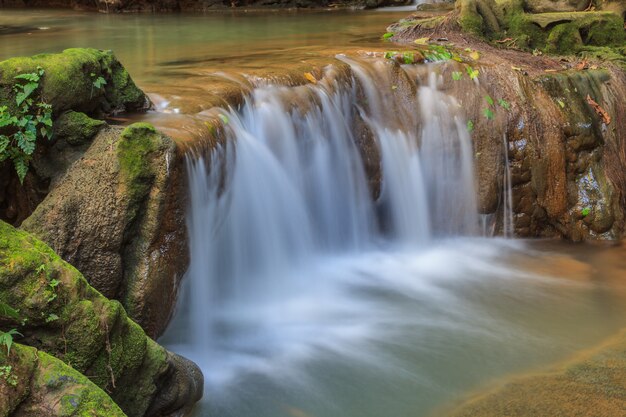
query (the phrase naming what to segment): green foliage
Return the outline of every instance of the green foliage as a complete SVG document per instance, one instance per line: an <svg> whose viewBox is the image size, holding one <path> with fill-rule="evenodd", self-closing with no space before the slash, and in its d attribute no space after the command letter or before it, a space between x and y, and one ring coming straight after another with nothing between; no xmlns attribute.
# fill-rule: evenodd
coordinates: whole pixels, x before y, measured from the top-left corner
<svg viewBox="0 0 626 417"><path fill-rule="evenodd" d="M229 124L229 120L228 116L225 115L220 113L218 116L225 125Z"/></svg>
<svg viewBox="0 0 626 417"><path fill-rule="evenodd" d="M388 32L384 34L383 33L382 38L386 40L392 38L394 35L394 33Z"/></svg>
<svg viewBox="0 0 626 417"><path fill-rule="evenodd" d="M468 132L473 132L474 128L474 122L472 120L468 120L467 123L466 127Z"/></svg>
<svg viewBox="0 0 626 417"><path fill-rule="evenodd" d="M498 102L499 105L506 110L510 110L510 103L503 99L499 99Z"/></svg>
<svg viewBox="0 0 626 417"><path fill-rule="evenodd" d="M51 313L46 317L45 322L48 323L55 321L59 319L59 316L53 313Z"/></svg>
<svg viewBox="0 0 626 417"><path fill-rule="evenodd" d="M441 45L429 45L429 51L425 52L424 55L427 61L433 62L442 61L446 61L452 59L453 55L451 51L446 47Z"/></svg>
<svg viewBox="0 0 626 417"><path fill-rule="evenodd" d="M487 96L486 94L485 99L489 106L494 106L494 104L495 104L493 99L488 95Z"/></svg>
<svg viewBox="0 0 626 417"><path fill-rule="evenodd" d="M471 66L467 66L466 69L466 71L469 77L473 80L477 78L479 74L479 70L472 68Z"/></svg>
<svg viewBox="0 0 626 417"><path fill-rule="evenodd" d="M16 376L12 374L12 366L8 365L3 365L5 366L0 366L0 378L3 378L6 382L8 384L13 387L15 387L16 386L18 381Z"/></svg>
<svg viewBox="0 0 626 417"><path fill-rule="evenodd" d="M7 355L10 355L10 350L13 343L13 336L18 335L23 336L16 329L12 329L7 332L4 332L0 331L0 345L4 345L7 349Z"/></svg>
<svg viewBox="0 0 626 417"><path fill-rule="evenodd" d="M489 120L493 120L495 116L493 111L489 108L485 108L484 110L483 108L483 113L485 117Z"/></svg>
<svg viewBox="0 0 626 417"><path fill-rule="evenodd" d="M403 62L406 64L413 64L414 62L414 53L408 51L403 53Z"/></svg>
<svg viewBox="0 0 626 417"><path fill-rule="evenodd" d="M452 73L452 79L455 81L459 81L462 77L462 73L457 71L453 72Z"/></svg>
<svg viewBox="0 0 626 417"><path fill-rule="evenodd" d="M0 300L0 317L5 317L15 319L19 319L19 312L15 309Z"/></svg>
<svg viewBox="0 0 626 417"><path fill-rule="evenodd" d="M106 80L101 76L97 77L97 79L96 77L92 83L95 88L100 89L105 85L107 84ZM96 74L92 73L91 72L91 76L94 77L95 77Z"/></svg>
<svg viewBox="0 0 626 417"><path fill-rule="evenodd" d="M36 147L37 137L52 139L52 107L41 100L35 101L34 94L40 87L39 83L45 72L40 66L35 72L17 75L15 79L17 80L13 88L15 95L16 109L12 114L8 106L0 106L0 162L11 159L21 184L27 172L29 164Z"/></svg>
<svg viewBox="0 0 626 417"><path fill-rule="evenodd" d="M586 207L581 210L581 214L583 217L587 217L590 213L591 211L590 207Z"/></svg>

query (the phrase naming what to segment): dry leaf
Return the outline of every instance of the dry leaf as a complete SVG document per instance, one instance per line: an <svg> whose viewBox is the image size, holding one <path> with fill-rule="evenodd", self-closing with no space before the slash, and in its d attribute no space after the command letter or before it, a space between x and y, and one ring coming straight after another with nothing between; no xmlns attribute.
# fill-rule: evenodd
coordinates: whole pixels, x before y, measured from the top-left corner
<svg viewBox="0 0 626 417"><path fill-rule="evenodd" d="M420 45L427 45L430 38L428 37L421 37L423 38L419 38L415 40L414 39L414 43Z"/></svg>
<svg viewBox="0 0 626 417"><path fill-rule="evenodd" d="M506 43L514 40L515 39L508 37L510 38L506 38L501 40L497 40L494 42L499 43Z"/></svg>
<svg viewBox="0 0 626 417"><path fill-rule="evenodd" d="M559 70L553 69L548 69L544 70L544 72L549 73L559 72L557 71Z"/></svg>
<svg viewBox="0 0 626 417"><path fill-rule="evenodd" d="M588 94L586 98L587 101L601 118L603 122L607 125L611 124L611 119L609 115L597 102L593 100L589 94Z"/></svg>
<svg viewBox="0 0 626 417"><path fill-rule="evenodd" d="M587 60L583 60L578 64L576 65L575 69L578 70L583 70L587 68L588 68L588 64Z"/></svg>
<svg viewBox="0 0 626 417"><path fill-rule="evenodd" d="M472 51L469 55L472 60L476 61L480 58L480 54L476 51Z"/></svg>
<svg viewBox="0 0 626 417"><path fill-rule="evenodd" d="M304 75L305 78L312 83L315 84L317 83L317 80L313 74L309 72L305 72Z"/></svg>

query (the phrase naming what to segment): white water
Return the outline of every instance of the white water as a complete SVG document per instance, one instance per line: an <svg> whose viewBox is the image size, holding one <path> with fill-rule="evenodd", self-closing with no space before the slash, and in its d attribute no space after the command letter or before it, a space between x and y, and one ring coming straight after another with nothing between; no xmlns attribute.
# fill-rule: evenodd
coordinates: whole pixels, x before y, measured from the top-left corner
<svg viewBox="0 0 626 417"><path fill-rule="evenodd" d="M606 320L587 333L571 332L570 317L578 326L593 320L608 302L579 284L573 285L507 265L511 256L530 256L519 243L471 237L479 233L471 144L458 102L438 90L437 65L425 75L413 69L397 73L388 62L363 63L341 58L352 66L353 80L340 82L331 69L319 84L292 88L268 86L255 89L240 113L228 112L227 144L205 156L188 158L191 201L189 224L191 262L176 316L162 341L171 349L199 363L206 377L206 400L197 412L200 416L239 417L384 417L421 416L494 377L551 360L606 333L614 321ZM380 197L374 202L368 189L362 156L356 145L370 132L380 151L382 172ZM363 122L367 129L354 129Z"/></svg>
<svg viewBox="0 0 626 417"><path fill-rule="evenodd" d="M514 230L512 194L511 171L508 151L509 143L505 134L503 137L503 154L504 158L503 171L503 187L502 191L503 205L503 237L510 238L514 236Z"/></svg>

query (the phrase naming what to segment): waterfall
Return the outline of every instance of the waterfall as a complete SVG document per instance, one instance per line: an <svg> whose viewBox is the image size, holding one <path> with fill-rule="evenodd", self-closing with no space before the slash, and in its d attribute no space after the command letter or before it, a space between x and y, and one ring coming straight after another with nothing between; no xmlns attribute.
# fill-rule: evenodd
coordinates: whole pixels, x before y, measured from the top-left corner
<svg viewBox="0 0 626 417"><path fill-rule="evenodd" d="M178 311L163 342L199 363L214 386L236 377L241 370L263 372L273 360L298 360L315 348L336 352L348 352L347 345L369 334L369 326L379 326L379 317L366 324L360 314L371 314L341 296L344 280L369 277L362 264L380 259L380 265L371 264L375 270L387 262L381 252L393 247L400 253L417 251L433 242L454 236L479 234L472 147L459 104L437 88L441 80L435 63L424 73L383 61L367 62L338 57L350 65L352 77L338 77L330 67L319 83L295 87L261 86L253 90L240 111L222 111L227 140L206 154L187 158L191 203L188 219L191 261ZM371 188L371 167L378 168L380 176L378 196ZM363 149L371 145L378 160Z"/></svg>
<svg viewBox="0 0 626 417"><path fill-rule="evenodd" d="M514 236L514 228L512 195L511 172L508 151L508 141L505 133L503 137L503 153L504 157L503 172L503 187L502 191L503 205L503 234L505 238L510 238Z"/></svg>

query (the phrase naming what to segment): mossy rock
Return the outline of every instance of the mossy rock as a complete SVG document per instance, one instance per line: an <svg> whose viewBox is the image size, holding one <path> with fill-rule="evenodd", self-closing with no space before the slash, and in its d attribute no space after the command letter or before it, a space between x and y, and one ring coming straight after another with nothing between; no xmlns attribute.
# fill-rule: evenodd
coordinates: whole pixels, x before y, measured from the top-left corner
<svg viewBox="0 0 626 417"><path fill-rule="evenodd" d="M20 342L48 353L70 365L108 393L126 414L132 417L144 416L149 409L153 415L168 415L192 406L202 394L202 376L197 367L188 361L168 352L146 336L142 329L128 318L125 311L117 301L109 301L91 287L77 270L62 260L47 246L27 233L0 221L0 300L20 312L20 319L0 318L0 329L18 328L24 336ZM158 409L154 410L154 404L159 404Z"/></svg>
<svg viewBox="0 0 626 417"><path fill-rule="evenodd" d="M132 318L153 338L158 337L165 328L173 311L179 281L186 270L188 257L185 221L186 196L184 162L181 153L170 138L158 132L148 123L136 123L125 128L108 126L100 130L81 159L76 161L29 217L22 224L22 228L32 233L55 249L60 256L83 272L90 284L108 298L119 300Z"/></svg>
<svg viewBox="0 0 626 417"><path fill-rule="evenodd" d="M10 354L3 348L0 352L0 363L2 367L0 379L0 415L15 417L47 417L54 416L97 417L125 417L126 415L105 392L86 377L68 365L48 354L34 348L15 343L11 347Z"/></svg>
<svg viewBox="0 0 626 417"><path fill-rule="evenodd" d="M59 115L65 111L72 110L91 114L104 115L124 111L134 111L146 109L149 103L145 95L134 83L125 69L111 52L85 48L72 48L57 54L42 54L29 57L18 57L0 62L0 104L8 105L10 109L14 109L15 103L13 88L15 84L15 76L36 71L38 66L46 71L40 83L41 100L52 105L54 115ZM107 83L99 86L96 81L101 77Z"/></svg>
<svg viewBox="0 0 626 417"><path fill-rule="evenodd" d="M62 114L55 120L54 127L54 135L57 140L65 140L69 145L78 146L90 142L99 130L107 124L103 121L93 119L81 112L68 111Z"/></svg>

